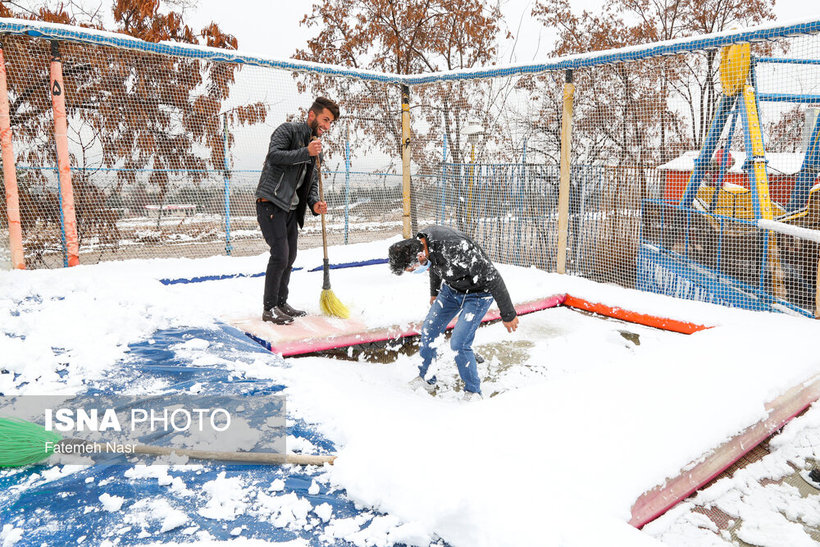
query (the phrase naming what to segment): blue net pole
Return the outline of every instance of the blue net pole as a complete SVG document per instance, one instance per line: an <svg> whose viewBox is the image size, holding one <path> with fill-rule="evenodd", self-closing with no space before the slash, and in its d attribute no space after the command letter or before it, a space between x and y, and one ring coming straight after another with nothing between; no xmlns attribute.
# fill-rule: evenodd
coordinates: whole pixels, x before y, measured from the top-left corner
<svg viewBox="0 0 820 547"><path fill-rule="evenodd" d="M444 219L445 214L446 188L447 150L448 141L446 132L443 133L442 156L442 169L440 181L440 205L436 220L437 220L437 224L442 224Z"/></svg>

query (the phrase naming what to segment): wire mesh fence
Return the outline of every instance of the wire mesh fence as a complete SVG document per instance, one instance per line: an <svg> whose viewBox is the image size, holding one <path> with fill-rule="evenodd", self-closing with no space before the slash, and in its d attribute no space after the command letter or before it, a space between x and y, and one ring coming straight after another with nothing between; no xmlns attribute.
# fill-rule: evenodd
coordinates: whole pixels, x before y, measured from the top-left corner
<svg viewBox="0 0 820 547"><path fill-rule="evenodd" d="M342 116L326 136L322 178L328 205L329 243L346 244L407 234L403 216L409 212L413 229L428 223L450 224L474 238L498 261L577 275L604 282L727 304L813 315L816 307L817 244L812 238L820 218L815 184L820 167L817 112L820 100L820 21L747 30L564 58L541 64L414 76L372 73L306 63L273 61L210 48L148 43L89 30L9 20L1 22L23 246L27 268L67 265L66 214L75 214L80 263L132 258L258 254L268 250L256 224L255 192L271 133L282 122L303 120L315 95L328 95L342 106ZM54 62L61 67L74 211L64 209L65 175L56 160ZM319 222L308 219L299 241L303 247L321 244ZM409 94L410 142L402 133L402 87ZM0 207L0 230L12 226L5 198ZM410 150L410 172L402 174L402 154ZM403 202L403 184L409 180L411 201ZM779 232L759 222L779 221ZM561 124L569 119L572 137ZM721 293L727 283L738 290Z"/></svg>

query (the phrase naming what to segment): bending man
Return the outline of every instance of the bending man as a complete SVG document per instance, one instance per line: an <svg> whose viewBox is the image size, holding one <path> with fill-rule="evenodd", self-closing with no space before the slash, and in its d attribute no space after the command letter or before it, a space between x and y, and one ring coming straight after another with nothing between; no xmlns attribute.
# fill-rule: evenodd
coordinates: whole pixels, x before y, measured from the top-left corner
<svg viewBox="0 0 820 547"><path fill-rule="evenodd" d="M453 317L461 313L451 335L451 347L456 353L455 361L460 375L465 385L464 399L481 398L480 381L472 345L476 331L494 299L498 304L504 326L511 332L517 330L518 318L503 279L481 247L457 230L442 226L431 226L422 229L416 237L395 243L389 248L389 260L391 271L398 276L406 271L420 273L429 269L431 306L422 328L420 354L422 362L419 368L419 376L409 383L413 388L422 387L432 393L436 379L425 380L429 366L437 354L434 342L442 334Z"/></svg>

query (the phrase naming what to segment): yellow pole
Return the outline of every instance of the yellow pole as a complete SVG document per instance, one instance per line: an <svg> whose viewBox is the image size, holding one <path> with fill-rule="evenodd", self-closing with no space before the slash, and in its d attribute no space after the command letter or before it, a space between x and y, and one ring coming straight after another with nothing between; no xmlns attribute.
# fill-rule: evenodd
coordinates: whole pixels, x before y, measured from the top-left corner
<svg viewBox="0 0 820 547"><path fill-rule="evenodd" d="M10 114L8 98L7 76L2 46L0 43L0 145L2 152L4 182L6 198L12 269L25 269L25 261L22 240L22 231L19 204L19 196L16 175L15 159L12 142L12 133L10 125Z"/></svg>
<svg viewBox="0 0 820 547"><path fill-rule="evenodd" d="M771 202L766 168L765 151L755 95L754 86L748 85L744 87L742 96L748 119L749 138L751 143L754 180L749 184L755 184L761 218L767 220L773 220L773 212Z"/></svg>
<svg viewBox="0 0 820 547"><path fill-rule="evenodd" d="M566 274L566 257L568 233L569 200L570 186L570 163L573 103L575 87L572 81L572 70L566 70L566 80L563 91L563 105L561 135L560 174L558 209L557 273Z"/></svg>
<svg viewBox="0 0 820 547"><path fill-rule="evenodd" d="M750 180L750 185L754 184L756 189L757 203L761 218L767 220L773 220L773 210L770 196L765 157L765 151L755 95L755 90L753 86L747 84L743 89L742 97L747 115L747 122L752 151L753 173L754 180ZM780 261L776 235L774 232L769 232L768 259L771 271L772 294L779 298L785 298L787 294L785 287L782 266Z"/></svg>
<svg viewBox="0 0 820 547"><path fill-rule="evenodd" d="M816 289L815 300L815 318L820 319L820 257L818 260L816 276L816 281L815 285Z"/></svg>
<svg viewBox="0 0 820 547"><path fill-rule="evenodd" d="M402 187L403 207L403 237L406 239L412 237L411 218L411 179L410 175L411 145L410 115L409 108L409 86L402 84L401 89L402 115L402 177L403 183Z"/></svg>

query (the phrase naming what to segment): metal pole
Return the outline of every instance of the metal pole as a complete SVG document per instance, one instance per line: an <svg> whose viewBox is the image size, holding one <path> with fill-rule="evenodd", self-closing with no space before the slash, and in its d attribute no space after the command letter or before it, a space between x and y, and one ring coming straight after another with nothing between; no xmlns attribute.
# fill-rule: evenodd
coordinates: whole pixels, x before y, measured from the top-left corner
<svg viewBox="0 0 820 547"><path fill-rule="evenodd" d="M526 177L527 138L525 137L523 143L520 173L518 177L513 176L513 180L516 184L515 192L516 196L516 210L518 217L518 221L515 228L516 236L516 249L521 249L522 232L524 221L524 188ZM523 253L515 253L514 263L517 265L525 264Z"/></svg>
<svg viewBox="0 0 820 547"><path fill-rule="evenodd" d="M561 138L559 198L558 209L558 237L556 263L557 271L560 275L566 273L566 255L568 235L569 198L570 188L570 164L573 103L575 87L572 81L572 71L567 69L563 95L563 104Z"/></svg>
<svg viewBox="0 0 820 547"><path fill-rule="evenodd" d="M8 98L7 76L2 46L0 42L0 145L2 149L3 171L7 209L12 269L25 269L25 261L22 240L22 231L19 204L19 195L16 174L15 158L12 141L12 133L10 125L10 114Z"/></svg>
<svg viewBox="0 0 820 547"><path fill-rule="evenodd" d="M447 146L448 144L446 131L443 135L442 156L441 194L440 209L437 219L437 224L443 224L445 216L446 190L447 181L446 176L446 170Z"/></svg>
<svg viewBox="0 0 820 547"><path fill-rule="evenodd" d="M349 237L349 212L350 190L350 169L351 157L349 135L349 122L347 125L345 149L345 217L344 240L344 244L347 245Z"/></svg>
<svg viewBox="0 0 820 547"><path fill-rule="evenodd" d="M230 171L229 148L227 111L223 115L223 159L224 169L223 173L224 179L224 195L225 217L225 236L226 240L225 249L227 255L230 256L233 248L231 241L230 201Z"/></svg>
<svg viewBox="0 0 820 547"><path fill-rule="evenodd" d="M51 48L50 85L54 118L54 130L63 218L63 229L65 233L66 242L67 266L74 266L79 265L79 251L78 236L70 164L70 160L67 135L67 119L61 61L58 42L52 41Z"/></svg>

